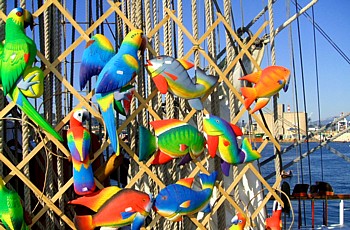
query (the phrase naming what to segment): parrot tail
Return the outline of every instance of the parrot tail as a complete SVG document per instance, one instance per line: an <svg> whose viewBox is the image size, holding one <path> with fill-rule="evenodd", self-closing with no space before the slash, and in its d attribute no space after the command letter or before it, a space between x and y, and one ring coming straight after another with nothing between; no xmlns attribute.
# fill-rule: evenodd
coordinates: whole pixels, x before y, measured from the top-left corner
<svg viewBox="0 0 350 230"><path fill-rule="evenodd" d="M139 126L139 160L142 161L146 160L155 152L156 148L156 139L149 130L142 126Z"/></svg>
<svg viewBox="0 0 350 230"><path fill-rule="evenodd" d="M9 95L11 98L22 111L34 122L45 131L60 141L63 141L63 139L59 133L40 115L28 100L16 86L14 90L9 92Z"/></svg>
<svg viewBox="0 0 350 230"><path fill-rule="evenodd" d="M120 154L119 145L117 134L115 117L114 112L114 97L113 93L103 94L96 93L97 102L99 105L108 135L112 145L113 149L117 156Z"/></svg>

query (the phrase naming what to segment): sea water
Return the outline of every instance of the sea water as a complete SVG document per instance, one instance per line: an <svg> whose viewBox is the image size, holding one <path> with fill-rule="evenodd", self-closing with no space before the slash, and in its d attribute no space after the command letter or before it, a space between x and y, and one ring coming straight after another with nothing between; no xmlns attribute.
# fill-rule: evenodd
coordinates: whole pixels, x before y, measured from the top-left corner
<svg viewBox="0 0 350 230"><path fill-rule="evenodd" d="M350 194L350 183L349 179L350 171L350 163L325 148L322 148L315 151L301 161L295 163L285 171L292 170L293 176L283 180L289 183L292 192L295 185L299 183L309 184L314 184L318 181L328 182L332 187L335 194ZM293 229L298 229L298 218L300 213L302 217L301 229L312 229L306 226L311 226L312 222L311 213L311 200L300 201L301 213L298 212L299 206L299 202L295 199L292 203L294 214L294 220ZM294 148L282 155L282 166L293 161L309 150L320 145L316 142L304 143L299 147ZM328 200L328 221L327 226L333 226L340 224L339 215L339 210L340 200ZM315 226L325 229L324 224L324 214L326 213L324 208L326 200L315 200L315 218L314 220ZM329 229L350 229L350 200L344 200L344 225L349 227L342 226L334 228L329 227ZM348 157L350 157L350 143L345 143L333 142L328 145ZM261 167L261 172L264 177L275 171L275 164L272 160L271 162ZM268 144L262 152L260 162L273 155L274 149L273 144ZM292 220L292 215L286 217L286 227L288 230ZM271 215L272 209L272 201L267 206L267 213ZM293 143L281 143L282 150ZM267 181L272 185L275 180L275 176Z"/></svg>

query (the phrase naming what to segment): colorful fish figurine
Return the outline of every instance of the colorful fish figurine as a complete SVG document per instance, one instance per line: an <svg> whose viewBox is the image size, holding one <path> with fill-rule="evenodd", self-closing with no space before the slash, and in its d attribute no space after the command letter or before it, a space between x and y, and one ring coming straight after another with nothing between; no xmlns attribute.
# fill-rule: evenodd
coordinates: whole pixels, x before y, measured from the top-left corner
<svg viewBox="0 0 350 230"><path fill-rule="evenodd" d="M97 102L101 110L102 115L111 144L117 156L120 152L118 140L114 110L114 100L122 100L125 94L121 93L120 92L123 87L130 83L132 79L136 76L140 69L140 61L138 58L138 50L144 51L147 41L141 29L134 29L129 32L124 39L117 53L113 55L113 48L106 38L101 36L95 37L93 41L89 42L83 54L83 64L80 71L81 87L84 87L87 81L94 75L98 74L98 76L95 89Z"/></svg>
<svg viewBox="0 0 350 230"><path fill-rule="evenodd" d="M202 184L202 190L199 191L191 189L194 178L188 178L182 179L175 183L167 186L160 191L156 198L154 203L153 208L158 214L164 217L169 220L176 222L182 220L182 216L187 215L191 215L196 213L200 211L206 212L210 212L210 206L209 202L211 198L217 175L216 170L209 175L203 174L199 174L200 179Z"/></svg>
<svg viewBox="0 0 350 230"><path fill-rule="evenodd" d="M67 133L67 140L69 149L72 157L71 158L73 165L73 172L74 190L76 194L81 195L86 195L92 193L96 187L92 167L89 156L90 150L90 145L91 139L89 131L83 126L83 123L89 115L85 109L78 108L74 110L71 116L70 121L70 127Z"/></svg>
<svg viewBox="0 0 350 230"><path fill-rule="evenodd" d="M265 224L265 229L276 230L281 230L282 228L282 222L281 218L282 212L282 207L278 201L274 201L273 207L273 211L272 216L266 219Z"/></svg>
<svg viewBox="0 0 350 230"><path fill-rule="evenodd" d="M25 222L24 213L23 208L21 203L21 199L17 192L7 189L0 175L0 219L2 223L7 230L25 230L29 229Z"/></svg>
<svg viewBox="0 0 350 230"><path fill-rule="evenodd" d="M228 229L231 230L244 230L244 228L246 224L246 218L242 213L238 212L231 220L231 222L232 226Z"/></svg>
<svg viewBox="0 0 350 230"><path fill-rule="evenodd" d="M96 213L92 215L76 215L74 220L76 228L79 230L92 230L98 227L120 227L130 225L132 230L138 230L143 226L145 218L148 216L151 210L153 202L152 196L140 191L129 189L124 189L114 186L110 186L92 194L78 198L69 202L69 204L80 205L90 209Z"/></svg>
<svg viewBox="0 0 350 230"><path fill-rule="evenodd" d="M218 77L212 75L208 75L201 69L197 67L195 70L195 77L191 79L187 71L194 66L192 63L182 59L176 59L169 56L162 55L147 61L146 68L147 71L158 89L162 94L166 94L168 91L179 97L183 98L188 100L189 105L193 108L197 110L203 110L203 105L201 99L205 93L209 91L213 87L214 87L218 80Z"/></svg>
<svg viewBox="0 0 350 230"><path fill-rule="evenodd" d="M183 121L176 119L169 119L165 120L159 120L150 122L150 125L154 128L155 136L148 130L142 126L139 127L139 159L142 161L147 160L156 151L152 164L165 164L173 159L182 157L180 164L184 164L197 157L204 152L205 146L205 139L202 133L200 132L194 127Z"/></svg>
<svg viewBox="0 0 350 230"><path fill-rule="evenodd" d="M239 79L240 80L246 80L250 82L256 84L252 87L242 87L241 91L245 101L244 102L245 108L248 109L253 102L257 99L256 106L250 111L250 115L251 114L267 105L271 97L279 92L283 88L286 93L289 83L290 72L287 68L280 66L270 66L260 71L249 74Z"/></svg>
<svg viewBox="0 0 350 230"><path fill-rule="evenodd" d="M43 83L39 81L43 79L43 73L41 69L36 67L32 67L36 56L37 50L35 42L25 34L25 29L29 24L32 29L34 24L32 14L28 11L19 7L12 10L9 14L6 20L5 31L5 44L0 43L0 77L4 94L9 96L24 113L40 127L58 140L63 141L62 137L36 110L28 100L25 95L32 97L40 97L43 91Z"/></svg>
<svg viewBox="0 0 350 230"><path fill-rule="evenodd" d="M239 148L237 141L237 136L242 136L243 134L241 130L238 126L232 124L219 117L212 115L208 115L203 118L203 130L207 137L207 142L208 152L211 157L215 157L218 149L219 151L220 157L222 160L221 165L223 173L227 176L229 175L230 165L236 165L256 160L260 158L260 153L257 151L252 149L251 145L247 138L244 138L242 142L242 149Z"/></svg>

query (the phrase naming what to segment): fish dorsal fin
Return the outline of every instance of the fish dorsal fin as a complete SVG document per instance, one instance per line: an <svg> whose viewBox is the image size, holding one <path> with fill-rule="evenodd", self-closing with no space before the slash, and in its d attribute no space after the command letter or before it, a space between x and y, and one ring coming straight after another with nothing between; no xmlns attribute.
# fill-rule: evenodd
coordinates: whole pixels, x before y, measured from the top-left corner
<svg viewBox="0 0 350 230"><path fill-rule="evenodd" d="M178 184L186 187L191 188L194 180L194 178L183 178L185 179L181 179L176 182L176 184Z"/></svg>
<svg viewBox="0 0 350 230"><path fill-rule="evenodd" d="M194 64L186 60L182 59L177 59L178 62L187 70L195 66L194 65Z"/></svg>
<svg viewBox="0 0 350 230"><path fill-rule="evenodd" d="M237 125L231 124L230 125L232 129L236 135L237 136L243 136L243 133L241 129Z"/></svg>
<svg viewBox="0 0 350 230"><path fill-rule="evenodd" d="M169 129L185 125L187 125L187 123L179 120L177 119L168 119L166 120L159 120L151 122L150 123L154 129L156 136L158 136L164 132L169 130Z"/></svg>
<svg viewBox="0 0 350 230"><path fill-rule="evenodd" d="M87 207L93 211L98 213L98 211L102 205L106 203L109 199L117 193L122 190L122 189L116 186L110 186L88 196L84 196L76 199L69 202L71 204L76 204L81 205Z"/></svg>
<svg viewBox="0 0 350 230"><path fill-rule="evenodd" d="M244 76L239 79L240 80L246 80L255 84L259 81L262 73L262 71L259 71L252 73Z"/></svg>

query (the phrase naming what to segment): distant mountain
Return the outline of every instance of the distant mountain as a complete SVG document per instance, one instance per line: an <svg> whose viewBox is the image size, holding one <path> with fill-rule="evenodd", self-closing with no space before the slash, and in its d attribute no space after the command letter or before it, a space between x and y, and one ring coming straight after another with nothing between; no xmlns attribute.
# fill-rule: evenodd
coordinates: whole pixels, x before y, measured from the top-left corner
<svg viewBox="0 0 350 230"><path fill-rule="evenodd" d="M329 117L322 120L320 122L321 126L323 126L329 123L333 122L336 117L337 116L332 116L334 117ZM313 126L318 126L319 122L319 121L312 121L308 123L310 124L308 125Z"/></svg>

